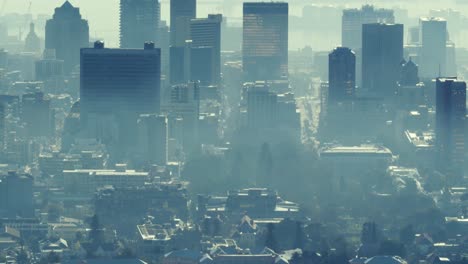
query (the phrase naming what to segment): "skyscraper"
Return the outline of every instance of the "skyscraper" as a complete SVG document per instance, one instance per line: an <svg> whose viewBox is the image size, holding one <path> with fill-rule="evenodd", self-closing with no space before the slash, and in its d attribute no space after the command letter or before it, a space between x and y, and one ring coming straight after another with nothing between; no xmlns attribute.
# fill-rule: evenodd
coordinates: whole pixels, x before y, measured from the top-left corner
<svg viewBox="0 0 468 264"><path fill-rule="evenodd" d="M4 104L0 103L0 153L3 153L5 144L5 108Z"/></svg>
<svg viewBox="0 0 468 264"><path fill-rule="evenodd" d="M464 177L463 172L465 149L465 135L466 101L466 83L453 78L448 79L444 78L438 78L436 82L436 125L435 129L436 135L437 166L440 171L447 174L450 179Z"/></svg>
<svg viewBox="0 0 468 264"><path fill-rule="evenodd" d="M333 103L345 101L353 98L355 93L356 65L356 58L355 54L351 49L344 47L338 47L332 51L329 55L329 81L328 102Z"/></svg>
<svg viewBox="0 0 468 264"><path fill-rule="evenodd" d="M170 28L171 42L171 46L184 46L185 42L189 37L190 33L190 20L196 18L196 0L170 0Z"/></svg>
<svg viewBox="0 0 468 264"><path fill-rule="evenodd" d="M391 24L395 23L395 19L393 10L385 9L376 9L371 5L365 5L360 9L347 9L343 10L342 21L342 47L348 47L356 51L362 47L362 27L364 24L377 23L387 23Z"/></svg>
<svg viewBox="0 0 468 264"><path fill-rule="evenodd" d="M100 131L111 126L106 127L105 122L109 122L118 127L118 135L111 135L118 138L120 145L130 144L134 141L136 122L140 114L147 114L158 113L160 102L160 65L161 61L160 50L155 48L153 43L146 43L143 49L112 49L104 48L104 43L96 42L94 48L81 49L80 113L82 121L92 136L101 137L110 137L110 135L103 135ZM112 134L117 131L107 131Z"/></svg>
<svg viewBox="0 0 468 264"><path fill-rule="evenodd" d="M64 60L64 68L66 73L70 73L74 67L78 66L80 62L80 49L89 46L89 31L88 22L82 18L79 9L72 6L70 2L66 1L61 7L55 9L55 12L52 19L48 20L46 24L46 32L45 49L55 49L57 59Z"/></svg>
<svg viewBox="0 0 468 264"><path fill-rule="evenodd" d="M287 77L288 73L288 3L278 2L260 2L256 3L244 3L243 8L243 68L246 81L267 80L272 80L281 79Z"/></svg>
<svg viewBox="0 0 468 264"><path fill-rule="evenodd" d="M447 51L446 47L447 39L447 23L445 19L439 18L420 18L420 35L421 47L420 70L421 77L425 79L432 79L438 77L445 76L446 72L446 65Z"/></svg>
<svg viewBox="0 0 468 264"><path fill-rule="evenodd" d="M29 138L30 137L49 137L53 135L55 131L53 111L50 106L50 99L46 98L42 92L35 92L22 95L21 108L21 120L25 123Z"/></svg>
<svg viewBox="0 0 468 264"><path fill-rule="evenodd" d="M362 45L362 68L363 88L368 95L375 96L387 99L394 95L397 82L400 78L401 68L400 64L403 58L403 24L389 24L375 23L373 24L367 24L363 25Z"/></svg>
<svg viewBox="0 0 468 264"><path fill-rule="evenodd" d="M138 141L139 149L141 156L141 160L148 164L156 164L161 166L165 166L167 162L168 158L168 122L167 117L163 115L153 114L142 114L138 120Z"/></svg>
<svg viewBox="0 0 468 264"><path fill-rule="evenodd" d="M146 42L156 42L159 28L160 12L160 4L158 0L120 0L120 48L139 48Z"/></svg>
<svg viewBox="0 0 468 264"><path fill-rule="evenodd" d="M214 15L209 14L208 18L198 19L192 19L190 23L190 38L192 41L192 48L202 48L211 47L212 55L211 57L212 59L211 63L213 66L209 75L213 77L211 77L211 84L218 84L220 76L221 58L221 31L222 15L218 14ZM191 62L200 64L203 61Z"/></svg>
<svg viewBox="0 0 468 264"><path fill-rule="evenodd" d="M37 35L35 31L35 27L34 23L30 23L30 30L25 40L25 49L23 49L27 52L33 52L37 53L41 51L41 41L39 37Z"/></svg>

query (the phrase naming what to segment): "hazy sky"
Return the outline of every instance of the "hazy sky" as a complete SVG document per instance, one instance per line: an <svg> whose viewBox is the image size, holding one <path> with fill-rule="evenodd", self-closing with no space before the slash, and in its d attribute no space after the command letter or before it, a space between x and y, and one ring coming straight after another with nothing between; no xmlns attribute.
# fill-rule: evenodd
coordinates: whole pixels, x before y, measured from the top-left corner
<svg viewBox="0 0 468 264"><path fill-rule="evenodd" d="M81 13L85 19L89 20L91 37L104 39L109 47L114 47L118 45L119 3L120 0L69 0L74 5L80 7ZM426 0L394 0L390 1L380 0L350 0L336 0L332 1L322 0L289 0L290 6L290 14L295 15L301 15L302 7L308 4L324 4L337 3L341 6L356 7L365 3L374 4L381 7L393 7L397 6L408 8L410 16L416 16L427 14L429 9L434 8L446 8L450 7L458 9L464 12L468 11L468 4L460 5L460 3L468 3L468 0L435 0L430 2ZM62 5L65 0L0 0L0 7L4 6L3 13L26 13L31 2L31 12L34 14L52 14L55 7ZM209 13L222 13L230 17L242 17L242 0L198 0L197 17L204 17ZM168 20L169 14L169 0L162 0L162 19ZM234 5L227 5L223 4L225 1ZM453 4L457 1L458 4Z"/></svg>

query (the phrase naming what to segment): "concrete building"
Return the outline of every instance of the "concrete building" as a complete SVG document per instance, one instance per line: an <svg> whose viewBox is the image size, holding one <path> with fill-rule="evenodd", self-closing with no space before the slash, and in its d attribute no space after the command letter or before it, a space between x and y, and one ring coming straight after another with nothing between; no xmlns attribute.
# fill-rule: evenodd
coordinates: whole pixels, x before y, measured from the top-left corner
<svg viewBox="0 0 468 264"><path fill-rule="evenodd" d="M447 47L446 49L447 41L447 23L445 19L439 18L428 18L422 17L419 22L421 51L420 58L420 76L424 79L431 79L439 77L446 76L447 71Z"/></svg>
<svg viewBox="0 0 468 264"><path fill-rule="evenodd" d="M63 170L64 187L67 192L74 193L91 195L99 188L106 186L112 186L115 188L120 188L143 187L148 180L149 173L145 172L139 172L132 170L128 170L123 166L114 170L88 170L84 169L68 170Z"/></svg>
<svg viewBox="0 0 468 264"><path fill-rule="evenodd" d="M395 23L394 11L389 9L378 9L371 5L365 5L360 9L344 9L342 17L342 47L348 47L355 51L361 49L362 45L362 27L364 24L379 23L387 23L391 24Z"/></svg>
<svg viewBox="0 0 468 264"><path fill-rule="evenodd" d="M27 137L50 137L54 135L55 131L55 122L54 111L50 105L50 99L44 97L44 94L41 92L35 92L22 95L21 106L21 119L26 124Z"/></svg>
<svg viewBox="0 0 468 264"><path fill-rule="evenodd" d="M17 217L29 218L34 217L33 185L33 179L31 175L20 174L15 172L8 172L8 174L0 177L0 216L16 218Z"/></svg>
<svg viewBox="0 0 468 264"><path fill-rule="evenodd" d="M374 24L367 24L363 25L362 46L362 76L364 93L368 96L374 96L388 100L394 96L396 91L397 82L400 78L400 64L403 58L403 24L386 24L376 23Z"/></svg>
<svg viewBox="0 0 468 264"><path fill-rule="evenodd" d="M156 43L158 39L157 35L159 27L160 15L160 4L158 0L120 0L120 47L128 49L131 48L137 49L147 42L152 42Z"/></svg>
<svg viewBox="0 0 468 264"><path fill-rule="evenodd" d="M206 48L210 47L212 55L203 60L203 58L195 59L192 56L192 69L201 68L199 63L207 63L211 61L212 67L207 69L207 75L211 77L206 80L199 80L203 84L218 84L220 80L221 68L221 25L223 18L221 14L211 14L206 18L191 19L190 24L190 40L192 40L192 49ZM191 80L197 81L199 79L194 79L193 73Z"/></svg>
<svg viewBox="0 0 468 264"><path fill-rule="evenodd" d="M275 80L287 78L288 74L288 20L289 8L288 3L280 2L259 2L257 3L244 3L243 8L243 40L242 45L244 77L246 81L269 80Z"/></svg>
<svg viewBox="0 0 468 264"><path fill-rule="evenodd" d="M356 76L356 58L355 54L351 49L343 47L338 47L333 50L329 55L329 71L328 104L334 104L339 102L348 101L352 100L355 96Z"/></svg>
<svg viewBox="0 0 468 264"><path fill-rule="evenodd" d="M466 82L455 79L438 78L436 82L436 123L435 127L436 139L436 148L437 154L436 158L437 168L443 173L447 174L452 184L457 180L464 177L463 169L464 165L465 149L465 129L466 107Z"/></svg>
<svg viewBox="0 0 468 264"><path fill-rule="evenodd" d="M168 159L168 122L167 117L163 115L149 114L140 115L137 126L138 126L138 144L140 152L141 157L141 161L147 164L156 164L162 166L166 166Z"/></svg>
<svg viewBox="0 0 468 264"><path fill-rule="evenodd" d="M146 43L143 49L113 49L105 48L103 42L96 42L94 48L81 49L80 111L81 122L90 137L101 139L107 144L117 144L118 140L117 152L123 152L135 145L136 125L139 115L158 113L160 109L160 70L161 56L160 49L154 47L154 43Z"/></svg>
<svg viewBox="0 0 468 264"><path fill-rule="evenodd" d="M74 68L78 66L80 62L80 54L79 52L81 48L85 48L89 46L89 29L88 22L82 18L79 9L72 6L70 2L66 1L61 7L55 9L55 12L53 18L47 21L46 27L45 48L48 49L54 49L56 52L57 58L64 61L64 69L66 73L70 73Z"/></svg>
<svg viewBox="0 0 468 264"><path fill-rule="evenodd" d="M196 0L170 0L170 40L171 46L175 46L179 47L184 46L186 40L189 39L190 33L190 20L196 18Z"/></svg>

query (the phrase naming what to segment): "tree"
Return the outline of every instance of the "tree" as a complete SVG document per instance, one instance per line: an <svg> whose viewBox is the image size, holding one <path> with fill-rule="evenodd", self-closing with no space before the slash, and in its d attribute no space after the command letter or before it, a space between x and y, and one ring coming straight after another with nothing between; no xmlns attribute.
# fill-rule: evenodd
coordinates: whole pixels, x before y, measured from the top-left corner
<svg viewBox="0 0 468 264"><path fill-rule="evenodd" d="M367 222L363 224L361 235L361 243L364 244L374 244L378 243L378 237L377 230L377 226L375 222Z"/></svg>
<svg viewBox="0 0 468 264"><path fill-rule="evenodd" d="M275 237L274 232L274 225L271 223L270 222L267 226L265 243L265 247L267 247L272 250L276 252L277 252L278 248L278 244Z"/></svg>
<svg viewBox="0 0 468 264"><path fill-rule="evenodd" d="M397 241L391 240L385 240L380 243L379 250L379 255L395 256L399 256L404 258L406 255L406 249L403 243Z"/></svg>
<svg viewBox="0 0 468 264"><path fill-rule="evenodd" d="M103 231L100 223L99 218L97 214L96 214L91 218L90 227L89 240L95 248L96 248L103 243L104 238L103 237Z"/></svg>
<svg viewBox="0 0 468 264"><path fill-rule="evenodd" d="M296 223L295 239L294 244L294 248L304 249L304 238L305 236L301 221L300 223L298 220Z"/></svg>
<svg viewBox="0 0 468 264"><path fill-rule="evenodd" d="M410 244L414 241L415 233L413 227L413 225L409 224L401 229L400 232L400 242L401 242L405 244Z"/></svg>
<svg viewBox="0 0 468 264"><path fill-rule="evenodd" d="M27 252L24 247L23 245L18 253L17 251L16 259L17 263L20 264L28 264L30 263L29 258L29 256Z"/></svg>

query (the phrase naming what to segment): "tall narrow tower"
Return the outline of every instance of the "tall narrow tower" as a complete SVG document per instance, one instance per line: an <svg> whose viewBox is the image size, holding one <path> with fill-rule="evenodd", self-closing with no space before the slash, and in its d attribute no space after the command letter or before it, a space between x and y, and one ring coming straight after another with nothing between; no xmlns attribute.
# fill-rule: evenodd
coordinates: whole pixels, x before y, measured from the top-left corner
<svg viewBox="0 0 468 264"><path fill-rule="evenodd" d="M156 0L120 0L120 48L140 48L146 42L156 42L159 27L160 13L160 3Z"/></svg>

